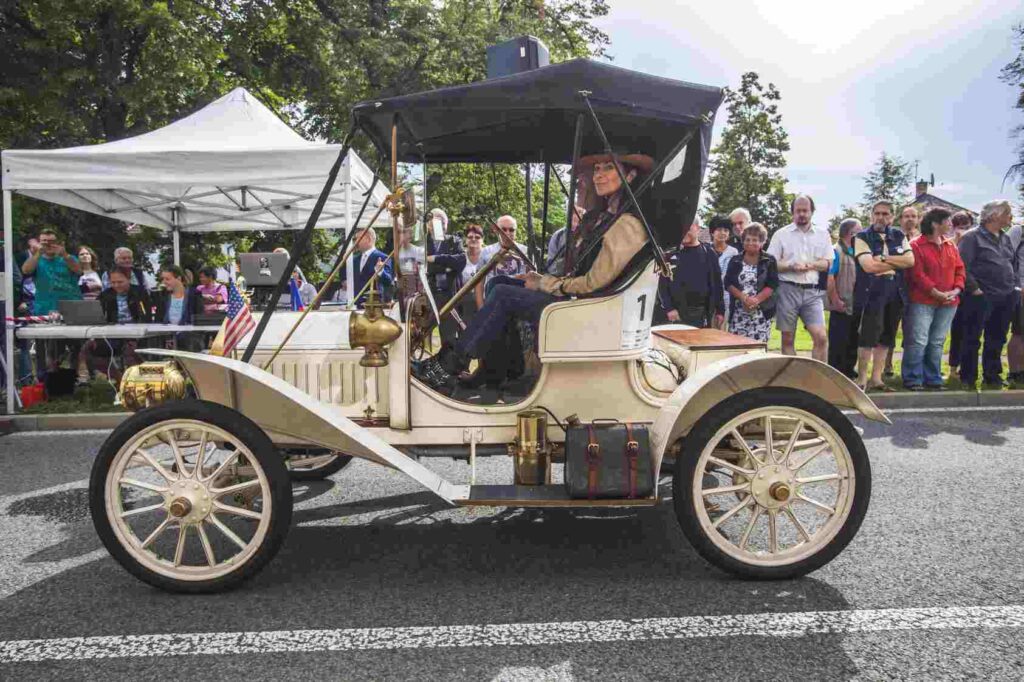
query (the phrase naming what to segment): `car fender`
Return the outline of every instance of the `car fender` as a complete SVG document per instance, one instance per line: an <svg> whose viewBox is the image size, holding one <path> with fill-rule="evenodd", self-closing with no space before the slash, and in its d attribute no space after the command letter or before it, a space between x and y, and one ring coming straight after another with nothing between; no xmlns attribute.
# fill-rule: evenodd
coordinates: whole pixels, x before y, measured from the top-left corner
<svg viewBox="0 0 1024 682"><path fill-rule="evenodd" d="M659 463L669 446L690 431L700 418L720 402L743 391L766 387L787 387L811 393L836 406L856 409L867 418L888 424L890 420L860 388L843 374L825 363L806 357L769 354L746 354L728 358L709 364L690 376L679 386L662 407L655 420L651 433L653 454Z"/></svg>
<svg viewBox="0 0 1024 682"><path fill-rule="evenodd" d="M139 353L172 358L190 379L201 399L227 406L249 418L273 439L277 436L326 447L399 470L450 503L468 497L468 486L452 484L370 431L344 416L337 406L317 400L303 391L254 365L225 357L172 350L140 349Z"/></svg>

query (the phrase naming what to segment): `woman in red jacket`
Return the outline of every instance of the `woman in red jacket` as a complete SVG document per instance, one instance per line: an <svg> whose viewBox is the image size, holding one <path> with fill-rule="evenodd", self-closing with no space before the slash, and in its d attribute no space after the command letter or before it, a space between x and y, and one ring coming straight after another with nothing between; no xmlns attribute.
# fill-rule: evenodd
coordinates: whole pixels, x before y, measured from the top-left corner
<svg viewBox="0 0 1024 682"><path fill-rule="evenodd" d="M903 384L907 389L917 391L925 389L945 390L941 373L942 352L965 282L965 268L957 248L949 237L952 231L951 212L941 208L933 208L926 212L921 221L921 234L911 242L915 263L912 269L907 271L910 303L904 321L904 333L906 337L902 367Z"/></svg>

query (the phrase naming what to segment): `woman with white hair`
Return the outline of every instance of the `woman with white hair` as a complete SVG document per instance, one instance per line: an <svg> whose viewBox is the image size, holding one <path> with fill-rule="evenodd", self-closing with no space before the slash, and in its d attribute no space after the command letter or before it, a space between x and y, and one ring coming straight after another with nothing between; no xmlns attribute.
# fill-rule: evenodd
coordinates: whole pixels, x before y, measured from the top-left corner
<svg viewBox="0 0 1024 682"><path fill-rule="evenodd" d="M986 388L1003 388L1001 355L1012 319L1021 303L1021 293L1013 267L1014 249L1011 239L1005 232L1012 222L1012 209L1008 201L992 201L983 206L978 227L967 232L959 242L959 251L966 269L966 282L961 305L963 309L963 334L959 376L965 390L975 390L978 376L978 354L984 332L984 348L982 362L982 376Z"/></svg>

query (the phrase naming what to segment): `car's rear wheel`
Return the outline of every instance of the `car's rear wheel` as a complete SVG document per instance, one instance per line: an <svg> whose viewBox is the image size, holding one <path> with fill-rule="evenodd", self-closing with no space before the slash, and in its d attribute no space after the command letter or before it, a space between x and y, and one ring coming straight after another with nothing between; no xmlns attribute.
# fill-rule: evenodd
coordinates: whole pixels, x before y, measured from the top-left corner
<svg viewBox="0 0 1024 682"><path fill-rule="evenodd" d="M123 422L104 443L93 467L90 483L90 506L94 525L107 550L125 569L143 581L166 590L180 592L212 592L228 589L255 575L278 551L290 526L292 507L291 484L283 460L266 434L246 417L221 405L200 401L179 401L141 411Z"/></svg>
<svg viewBox="0 0 1024 682"><path fill-rule="evenodd" d="M686 436L674 475L674 506L684 534L704 558L723 570L747 579L781 579L802 576L830 562L852 541L867 511L872 477L866 449L855 427L836 407L802 390L765 388L743 392L713 407Z"/></svg>

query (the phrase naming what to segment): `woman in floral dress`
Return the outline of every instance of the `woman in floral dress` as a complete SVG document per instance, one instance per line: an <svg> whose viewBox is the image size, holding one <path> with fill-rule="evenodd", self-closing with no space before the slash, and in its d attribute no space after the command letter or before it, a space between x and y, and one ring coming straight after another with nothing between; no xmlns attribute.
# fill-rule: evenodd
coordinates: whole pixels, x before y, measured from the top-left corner
<svg viewBox="0 0 1024 682"><path fill-rule="evenodd" d="M730 293L729 328L730 332L767 343L770 333L771 321L775 311L774 293L779 284L777 264L774 257L761 250L767 238L767 230L760 223L752 223L743 231L743 252L730 260L724 280L725 289Z"/></svg>

